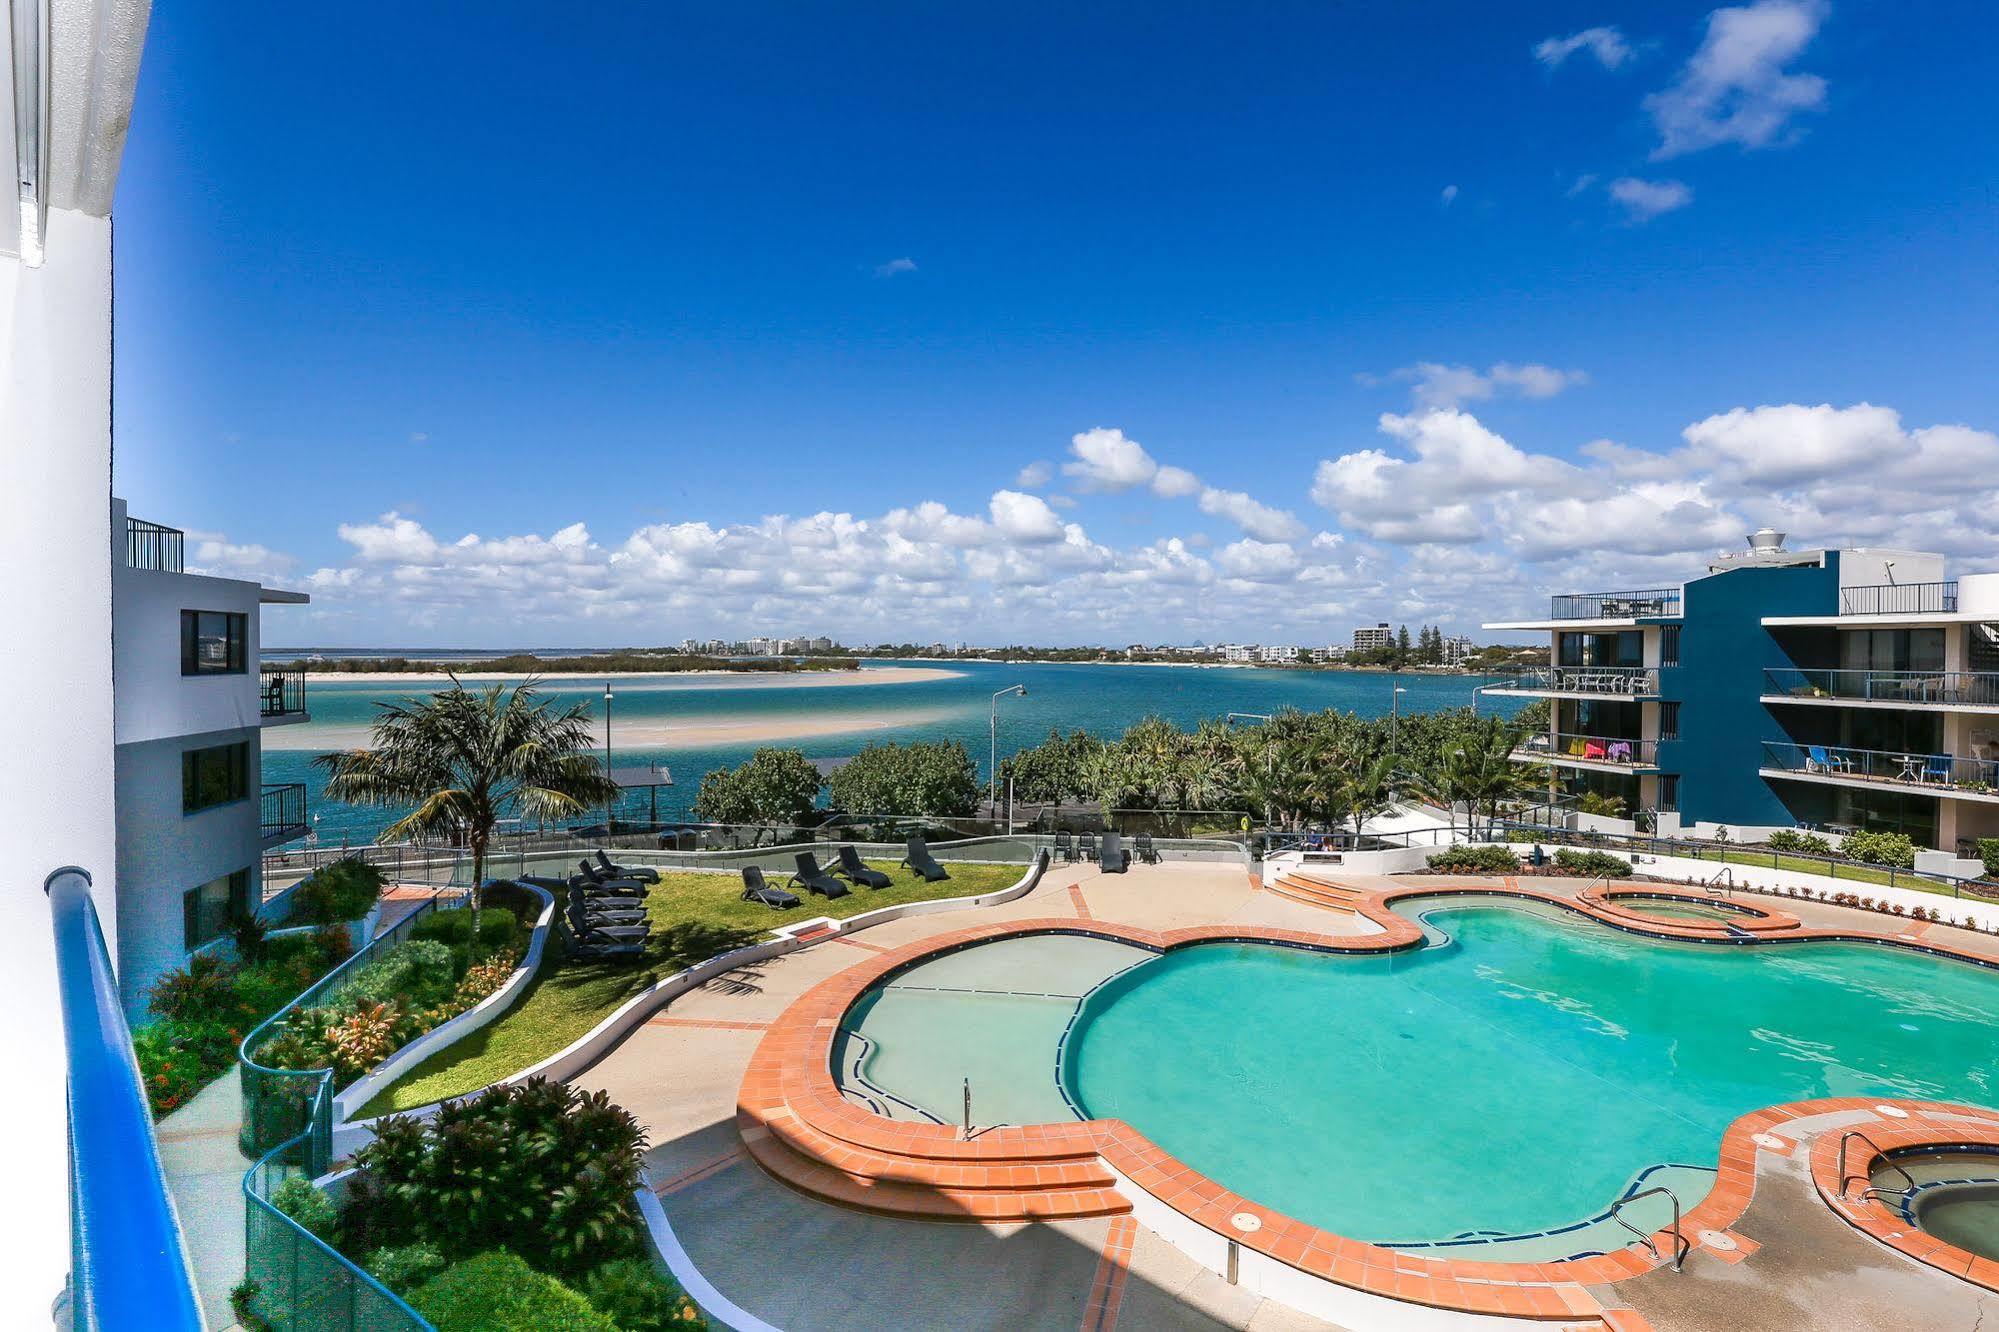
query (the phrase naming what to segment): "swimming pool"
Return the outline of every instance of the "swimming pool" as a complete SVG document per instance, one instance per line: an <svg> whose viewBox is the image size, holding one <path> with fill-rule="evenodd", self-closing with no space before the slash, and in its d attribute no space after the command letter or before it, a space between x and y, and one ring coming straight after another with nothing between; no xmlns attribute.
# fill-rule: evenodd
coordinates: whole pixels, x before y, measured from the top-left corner
<svg viewBox="0 0 1999 1332"><path fill-rule="evenodd" d="M1066 934L999 939L923 962L873 988L846 1013L833 1070L846 1095L890 1116L956 1122L969 1078L976 1124L1121 1118L1174 1157L1235 1192L1340 1235L1437 1256L1535 1261L1610 1250L1630 1238L1603 1220L1608 1205L1637 1186L1666 1182L1689 1205L1708 1191L1723 1130L1740 1115L1771 1104L1831 1095L1903 1096L1995 1105L1999 976L1982 967L1881 945L1822 941L1749 947L1672 942L1631 935L1542 902L1457 895L1401 900L1394 908L1424 925L1426 947L1389 955L1342 955L1266 944L1202 943L1161 955L1120 941ZM1664 1223L1658 1201L1626 1212L1643 1229Z"/></svg>

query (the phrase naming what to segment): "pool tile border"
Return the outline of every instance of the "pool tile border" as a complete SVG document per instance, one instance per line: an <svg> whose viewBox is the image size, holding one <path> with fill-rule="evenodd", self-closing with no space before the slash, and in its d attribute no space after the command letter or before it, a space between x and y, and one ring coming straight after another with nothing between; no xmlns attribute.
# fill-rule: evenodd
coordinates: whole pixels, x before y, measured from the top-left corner
<svg viewBox="0 0 1999 1332"><path fill-rule="evenodd" d="M1875 1114L1866 1122L1825 1131L1813 1145L1810 1158L1811 1176L1818 1193L1835 1214L1862 1233L1905 1256L1999 1293L1999 1264L1925 1233L1876 1199L1863 1196L1855 1185L1863 1184L1881 1157L1918 1148L1989 1147L1999 1151L1999 1118L1972 1107L1895 1100L1887 1103L1908 1113L1905 1119L1891 1119ZM1840 1141L1857 1129L1867 1136L1846 1162L1847 1179L1841 1180L1838 1158Z"/></svg>
<svg viewBox="0 0 1999 1332"><path fill-rule="evenodd" d="M830 1072L832 1041L845 1011L871 986L923 962L997 939L1069 933L1131 944L1161 953L1215 941L1275 945L1340 954L1388 953L1421 946L1423 930L1391 908L1400 899L1436 896L1493 896L1544 902L1627 932L1663 939L1747 946L1811 940L1873 942L1993 966L1993 960L1942 945L1860 930L1809 928L1789 913L1755 906L1757 928L1734 930L1625 911L1585 894L1573 899L1515 883L1411 886L1368 893L1349 908L1379 928L1366 935L1329 935L1284 928L1218 924L1158 931L1096 919L1042 918L973 925L915 942L858 963L816 985L783 1011L757 1046L738 1096L738 1124L753 1159L779 1179L830 1201L873 1212L965 1221L1128 1212L1131 1204L1098 1173L1103 1167L1209 1232L1315 1277L1365 1293L1446 1310L1560 1322L1606 1313L1585 1287L1607 1285L1655 1270L1662 1262L1638 1243L1608 1254L1542 1263L1496 1262L1423 1256L1352 1240L1292 1218L1239 1195L1178 1161L1122 1120L1096 1120L963 1131L956 1126L889 1120L849 1102ZM1714 1186L1682 1216L1682 1232L1697 1245L1702 1232L1727 1233L1747 1212L1756 1187L1757 1136L1810 1116L1873 1110L1879 1098L1826 1098L1763 1108L1738 1118L1724 1131ZM775 1138L815 1173L808 1183L760 1148ZM1922 1125L1933 1113L1980 1113L1919 1102L1901 1102ZM1646 885L1648 895L1701 903L1710 897ZM1912 1257L1949 1246L1905 1235ZM1232 1221L1245 1212L1262 1224L1246 1235ZM1671 1234L1662 1230L1651 1238L1660 1253L1671 1254ZM1947 1121L1961 1136L1965 1121ZM1813 1159L1831 1136L1821 1134Z"/></svg>

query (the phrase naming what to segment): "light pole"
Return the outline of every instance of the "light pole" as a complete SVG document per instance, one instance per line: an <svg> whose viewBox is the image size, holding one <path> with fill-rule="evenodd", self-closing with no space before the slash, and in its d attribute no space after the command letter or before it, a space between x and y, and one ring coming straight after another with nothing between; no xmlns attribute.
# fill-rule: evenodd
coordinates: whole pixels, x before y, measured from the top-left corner
<svg viewBox="0 0 1999 1332"><path fill-rule="evenodd" d="M612 760L611 721L613 694L611 682L607 680L604 686L604 722L605 728L604 751L604 772L607 780L611 780ZM607 795L606 816L606 838L610 837L614 830L613 798Z"/></svg>
<svg viewBox="0 0 1999 1332"><path fill-rule="evenodd" d="M989 726L989 806L997 810L997 778L996 755L997 704L1002 697L1013 695L1025 697L1027 693L1027 686L1018 684L994 692L991 699Z"/></svg>
<svg viewBox="0 0 1999 1332"><path fill-rule="evenodd" d="M1273 822L1273 807L1271 803L1271 780L1274 770L1274 737L1268 737L1266 741L1266 828ZM1238 718L1250 719L1259 721L1267 726L1273 723L1274 719L1271 715L1245 712L1228 712L1225 718L1225 723L1232 723Z"/></svg>
<svg viewBox="0 0 1999 1332"><path fill-rule="evenodd" d="M1392 688L1391 709L1391 724L1390 751L1391 755L1397 752L1396 741L1399 722L1399 697L1408 691L1397 683Z"/></svg>

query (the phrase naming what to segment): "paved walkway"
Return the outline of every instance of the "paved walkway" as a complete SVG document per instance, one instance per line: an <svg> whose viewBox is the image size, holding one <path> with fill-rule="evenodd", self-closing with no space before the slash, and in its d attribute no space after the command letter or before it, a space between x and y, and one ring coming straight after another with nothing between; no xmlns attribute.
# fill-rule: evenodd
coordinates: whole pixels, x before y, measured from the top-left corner
<svg viewBox="0 0 1999 1332"><path fill-rule="evenodd" d="M208 1327L225 1330L235 1324L228 1293L245 1275L245 1206L241 1188L243 1177L252 1163L241 1156L237 1143L242 1108L238 1071L233 1068L155 1126L155 1139L193 1265Z"/></svg>

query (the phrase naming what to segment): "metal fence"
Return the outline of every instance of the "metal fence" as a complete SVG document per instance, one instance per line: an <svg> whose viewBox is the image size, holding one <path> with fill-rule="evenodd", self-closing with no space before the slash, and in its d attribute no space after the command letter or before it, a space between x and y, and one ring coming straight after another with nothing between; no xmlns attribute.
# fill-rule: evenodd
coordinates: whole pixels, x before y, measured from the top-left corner
<svg viewBox="0 0 1999 1332"><path fill-rule="evenodd" d="M1594 594L1564 594L1551 597L1551 619L1561 620L1674 616L1681 614L1681 591L1678 587Z"/></svg>
<svg viewBox="0 0 1999 1332"><path fill-rule="evenodd" d="M441 889L401 918L250 1032L239 1046L242 1112L239 1144L245 1156L255 1157L296 1136L306 1137L310 1148L303 1162L315 1175L324 1172L330 1155L332 1068L301 1070L270 1068L258 1062L255 1055L299 1012L328 1005L361 967L410 936L419 920L443 904L458 904L464 895Z"/></svg>
<svg viewBox="0 0 1999 1332"><path fill-rule="evenodd" d="M132 569L182 573L184 567L184 533L179 530L127 516L127 563Z"/></svg>
<svg viewBox="0 0 1999 1332"><path fill-rule="evenodd" d="M290 1178L316 1176L312 1162L318 1148L304 1132L273 1147L244 1175L246 1280L256 1283L254 1313L279 1332L436 1332L433 1326L372 1276L282 1212L270 1201L277 1188ZM330 1103L330 1087L320 1097Z"/></svg>
<svg viewBox="0 0 1999 1332"><path fill-rule="evenodd" d="M1866 585L1842 588L1840 594L1840 611L1841 615L1918 614L1954 613L1958 608L1959 585L1955 579L1934 582L1903 584Z"/></svg>
<svg viewBox="0 0 1999 1332"><path fill-rule="evenodd" d="M306 789L303 783L263 784L260 794L260 834L265 838L299 836L306 832Z"/></svg>
<svg viewBox="0 0 1999 1332"><path fill-rule="evenodd" d="M295 670L265 668L259 671L260 693L260 716L268 718L302 714L306 711L306 685L304 672Z"/></svg>

